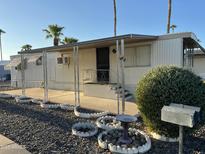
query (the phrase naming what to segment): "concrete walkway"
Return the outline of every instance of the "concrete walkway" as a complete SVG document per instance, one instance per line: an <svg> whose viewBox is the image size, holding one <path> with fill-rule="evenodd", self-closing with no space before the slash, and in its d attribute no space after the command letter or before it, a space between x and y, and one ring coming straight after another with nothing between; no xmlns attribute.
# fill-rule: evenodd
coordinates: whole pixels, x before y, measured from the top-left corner
<svg viewBox="0 0 205 154"><path fill-rule="evenodd" d="M11 140L0 134L0 154L29 154L31 153L27 151L24 147L17 144Z"/></svg>
<svg viewBox="0 0 205 154"><path fill-rule="evenodd" d="M86 108L104 111L109 111L113 113L117 113L117 102L116 100L106 99L101 98L84 96L83 93L80 93L80 98L81 106ZM49 90L49 100L53 102L60 103L75 105L74 93L73 91L52 90ZM44 89L40 88L30 88L26 89L26 96L27 96L39 99L43 99ZM125 113L127 114L134 115L138 113L137 105L135 103L131 102L126 102ZM21 89L17 90L3 91L3 93L5 93L15 95L21 95Z"/></svg>

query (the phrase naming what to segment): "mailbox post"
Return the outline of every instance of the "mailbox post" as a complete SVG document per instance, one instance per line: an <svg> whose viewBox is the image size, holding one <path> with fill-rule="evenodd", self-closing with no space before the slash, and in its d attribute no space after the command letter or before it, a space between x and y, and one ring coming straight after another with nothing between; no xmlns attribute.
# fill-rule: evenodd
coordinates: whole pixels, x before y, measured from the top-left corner
<svg viewBox="0 0 205 154"><path fill-rule="evenodd" d="M161 111L161 120L167 122L174 124L180 125L179 126L179 154L183 154L183 126L184 126L192 128L196 123L200 121L200 109L199 107L195 107L181 104L179 104L172 103L168 106L164 106Z"/></svg>

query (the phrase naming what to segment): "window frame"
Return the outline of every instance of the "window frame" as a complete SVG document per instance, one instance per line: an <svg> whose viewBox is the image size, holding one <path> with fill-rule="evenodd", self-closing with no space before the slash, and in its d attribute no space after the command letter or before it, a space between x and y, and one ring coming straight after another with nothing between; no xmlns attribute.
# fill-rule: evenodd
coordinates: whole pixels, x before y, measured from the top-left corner
<svg viewBox="0 0 205 154"><path fill-rule="evenodd" d="M142 67L150 67L151 65L151 52L152 54L151 44L144 44L142 45L128 46L125 48L125 56L126 54L126 49L133 48L134 48L135 52L136 55L137 50L136 52L137 48L142 47L149 47L150 48L149 53L150 51L149 55L150 54L149 60L149 64L145 65L141 64L143 65L136 64L131 66L126 66L126 64L124 65L125 68ZM126 59L126 56L125 57ZM125 62L126 63L126 60Z"/></svg>

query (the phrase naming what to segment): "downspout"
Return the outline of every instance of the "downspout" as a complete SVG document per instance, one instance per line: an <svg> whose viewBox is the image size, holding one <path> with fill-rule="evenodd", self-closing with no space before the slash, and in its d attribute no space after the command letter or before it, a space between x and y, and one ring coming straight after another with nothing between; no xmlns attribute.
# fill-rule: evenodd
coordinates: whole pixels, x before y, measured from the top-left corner
<svg viewBox="0 0 205 154"><path fill-rule="evenodd" d="M24 53L22 53L21 56L21 73L22 87L22 95L25 96L25 69L24 71L25 68L24 63L25 65Z"/></svg>
<svg viewBox="0 0 205 154"><path fill-rule="evenodd" d="M117 113L120 114L120 110L119 106L120 106L119 90L120 86L119 81L119 42L120 41L116 40L116 57L117 71L117 89L116 87L117 93Z"/></svg>
<svg viewBox="0 0 205 154"><path fill-rule="evenodd" d="M124 75L125 77L124 70L124 59L125 61L124 56L124 39L122 39L121 42L120 59L121 71L121 76L122 80L121 78L122 82L122 114L124 114L125 110L125 80Z"/></svg>
<svg viewBox="0 0 205 154"><path fill-rule="evenodd" d="M43 72L44 86L44 99L43 103L44 103L48 102L48 83L47 68L47 53L44 49L43 54Z"/></svg>
<svg viewBox="0 0 205 154"><path fill-rule="evenodd" d="M78 105L79 107L80 105L80 79L79 75L80 77L79 70L79 49L77 45L76 47L76 53L77 67L76 65L77 73L77 88L78 92L77 90L78 96L77 94L78 97L78 101L77 99Z"/></svg>
<svg viewBox="0 0 205 154"><path fill-rule="evenodd" d="M80 106L80 84L79 79L80 81L79 74L79 55L78 48L79 50L78 46L74 46L73 49L73 54L74 70L74 83L75 99L75 106Z"/></svg>

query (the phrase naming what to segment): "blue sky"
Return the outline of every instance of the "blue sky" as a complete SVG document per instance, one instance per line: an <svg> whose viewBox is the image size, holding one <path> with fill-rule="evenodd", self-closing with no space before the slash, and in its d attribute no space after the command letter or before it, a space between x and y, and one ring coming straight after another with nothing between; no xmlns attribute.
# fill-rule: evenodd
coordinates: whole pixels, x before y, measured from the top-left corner
<svg viewBox="0 0 205 154"><path fill-rule="evenodd" d="M58 24L62 26L65 26L64 35L78 38L80 41L111 36L113 35L113 0L0 0L0 28L5 30L7 33L2 35L3 53L4 59L9 59L10 55L15 54L19 51L21 46L25 44L31 44L35 48L43 47L52 45L52 40L45 40L45 34L41 31L50 24ZM117 35L130 33L143 34L152 34L157 35L166 33L167 11L167 0L117 0L118 18ZM205 2L204 0L173 0L173 6L172 23L178 25L176 32L193 31L201 41L202 45L205 46L205 14L204 10Z"/></svg>

